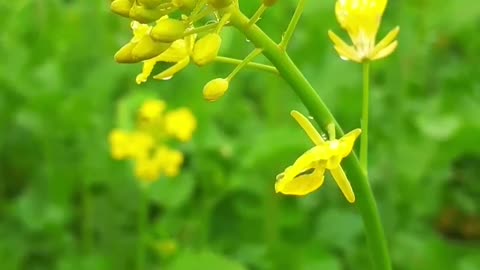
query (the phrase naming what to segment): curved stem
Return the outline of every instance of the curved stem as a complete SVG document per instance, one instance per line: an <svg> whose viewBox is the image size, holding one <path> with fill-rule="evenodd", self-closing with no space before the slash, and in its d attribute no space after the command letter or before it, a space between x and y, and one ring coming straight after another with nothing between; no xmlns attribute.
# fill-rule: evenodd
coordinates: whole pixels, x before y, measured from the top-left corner
<svg viewBox="0 0 480 270"><path fill-rule="evenodd" d="M366 61L363 65L363 91L362 114L361 125L362 133L361 137L360 154L360 160L363 170L368 177L368 137L369 103L369 79L370 63Z"/></svg>
<svg viewBox="0 0 480 270"><path fill-rule="evenodd" d="M307 0L299 0L296 9L292 18L290 22L279 45L282 50L286 50L287 47L289 42L292 37L296 27L299 21L305 7L306 1Z"/></svg>
<svg viewBox="0 0 480 270"><path fill-rule="evenodd" d="M279 74L277 69L276 68L272 66L254 62L248 62L245 67L267 72L277 75ZM215 59L216 62L228 64L237 65L242 64L243 60L226 57L218 56Z"/></svg>
<svg viewBox="0 0 480 270"><path fill-rule="evenodd" d="M326 127L329 123L333 122L337 128L337 136L342 136L343 132L322 100L300 71L285 52L274 42L256 25L248 26L249 19L238 10L232 13L231 21L232 25L238 29L258 48L263 49L263 53L278 70L280 75L292 88L301 100L320 127ZM356 204L362 217L370 250L374 265L376 269L387 270L391 270L391 265L386 242L381 222L379 217L375 200L366 175L361 167L355 154L351 154L344 160L342 165L346 170L352 182L353 189L358 196Z"/></svg>

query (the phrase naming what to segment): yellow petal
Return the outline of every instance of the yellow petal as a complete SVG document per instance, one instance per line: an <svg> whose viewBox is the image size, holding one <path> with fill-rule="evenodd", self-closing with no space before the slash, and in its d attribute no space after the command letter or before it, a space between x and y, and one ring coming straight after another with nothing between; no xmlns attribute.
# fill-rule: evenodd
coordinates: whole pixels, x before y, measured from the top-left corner
<svg viewBox="0 0 480 270"><path fill-rule="evenodd" d="M356 129L351 131L347 134L342 137L339 141L339 145L338 154L341 158L343 158L349 155L353 148L355 141L361 133L361 129Z"/></svg>
<svg viewBox="0 0 480 270"><path fill-rule="evenodd" d="M292 179L280 175L275 185L275 191L278 193L282 193L288 195L294 195L301 196L306 195L316 190L323 184L324 180L324 174L325 168L321 166L317 166L312 173L308 174L302 174Z"/></svg>
<svg viewBox="0 0 480 270"><path fill-rule="evenodd" d="M189 56L189 54L187 46L187 42L183 39L180 39L173 42L168 49L158 56L158 61L167 62L178 62L184 58Z"/></svg>
<svg viewBox="0 0 480 270"><path fill-rule="evenodd" d="M325 143L325 141L322 137L317 131L314 127L312 123L303 115L297 111L294 110L290 112L292 116L302 128L310 139L314 142L315 145L320 145Z"/></svg>
<svg viewBox="0 0 480 270"><path fill-rule="evenodd" d="M353 203L355 200L355 196L349 181L348 180L343 170L340 166L336 168L331 170L330 171L334 179L344 195L348 202Z"/></svg>
<svg viewBox="0 0 480 270"><path fill-rule="evenodd" d="M386 35L375 47L371 55L371 59L373 60L375 59L377 54L381 51L387 47L391 45L392 42L398 35L400 28L397 26Z"/></svg>
<svg viewBox="0 0 480 270"><path fill-rule="evenodd" d="M391 54L394 51L398 45L398 41L395 41L374 55L373 56L372 60L376 60L384 58Z"/></svg>
<svg viewBox="0 0 480 270"><path fill-rule="evenodd" d="M155 65L158 61L158 56L151 59L143 61L143 62L142 72L136 76L136 83L139 84L146 82L152 71Z"/></svg>
<svg viewBox="0 0 480 270"><path fill-rule="evenodd" d="M362 60L357 52L353 46L350 46L339 37L332 31L328 30L328 34L330 38L334 44L335 49L342 59L347 60L351 60L360 63Z"/></svg>
<svg viewBox="0 0 480 270"><path fill-rule="evenodd" d="M169 68L158 74L153 77L154 79L163 80L167 80L171 78L177 73L182 70L189 64L190 59L191 58L187 57L182 60L178 62Z"/></svg>

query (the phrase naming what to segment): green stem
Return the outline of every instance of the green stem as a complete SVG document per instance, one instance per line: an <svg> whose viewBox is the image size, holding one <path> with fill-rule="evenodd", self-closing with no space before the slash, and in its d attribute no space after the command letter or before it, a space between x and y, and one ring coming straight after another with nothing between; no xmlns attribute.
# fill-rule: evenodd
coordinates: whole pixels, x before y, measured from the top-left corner
<svg viewBox="0 0 480 270"><path fill-rule="evenodd" d="M361 125L362 133L361 137L360 154L360 162L365 173L368 177L368 137L369 103L369 80L370 64L367 60L367 62L363 63L363 91L362 114Z"/></svg>
<svg viewBox="0 0 480 270"><path fill-rule="evenodd" d="M279 45L282 50L286 50L287 47L289 42L292 37L296 27L299 21L305 7L306 1L307 0L300 0L297 5L296 9L292 18L283 36L282 40Z"/></svg>
<svg viewBox="0 0 480 270"><path fill-rule="evenodd" d="M320 127L325 127L330 123L335 123L337 128L337 135L342 136L343 132L322 100L300 71L285 52L273 41L256 25L248 26L249 19L239 10L232 12L231 24L238 29L258 48L263 49L263 53L278 70L280 75L292 88L301 100ZM351 154L344 160L342 165L346 168L354 190L357 195L357 200L356 204L359 210L363 220L369 246L375 269L390 270L391 266L387 245L374 197L367 178L355 154Z"/></svg>
<svg viewBox="0 0 480 270"><path fill-rule="evenodd" d="M255 69L262 71L265 71L273 74L278 75L278 71L275 67L268 65L258 63L254 62L248 62L245 67ZM217 56L215 59L216 62L228 64L237 65L241 64L244 60L236 59L227 57Z"/></svg>
<svg viewBox="0 0 480 270"><path fill-rule="evenodd" d="M137 252L137 270L141 270L145 269L146 257L146 253L145 249L146 245L146 231L145 233L147 223L148 213L148 203L147 194L146 194L148 190L146 186L140 186L139 195L139 206L137 220L138 231Z"/></svg>
<svg viewBox="0 0 480 270"><path fill-rule="evenodd" d="M253 50L235 69L230 73L226 79L229 81L235 77L243 68L257 56L261 53L262 50L257 48L258 49Z"/></svg>
<svg viewBox="0 0 480 270"><path fill-rule="evenodd" d="M267 8L263 3L260 7L250 19L248 25L252 25L256 23L261 17L261 16L265 11Z"/></svg>

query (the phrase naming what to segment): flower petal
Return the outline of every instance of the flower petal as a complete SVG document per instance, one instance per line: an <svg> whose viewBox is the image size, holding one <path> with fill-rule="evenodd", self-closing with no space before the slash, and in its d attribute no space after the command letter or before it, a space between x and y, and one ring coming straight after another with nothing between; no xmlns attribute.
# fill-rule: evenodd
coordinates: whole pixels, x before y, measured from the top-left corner
<svg viewBox="0 0 480 270"><path fill-rule="evenodd" d="M361 129L356 129L351 131L347 134L342 137L339 141L339 148L338 152L341 158L348 156L351 152L353 148L355 141L361 133Z"/></svg>
<svg viewBox="0 0 480 270"><path fill-rule="evenodd" d="M306 195L316 190L323 184L324 180L324 175L325 167L320 165L315 167L312 173L308 174L301 174L297 176L292 179L286 178L285 175L280 174L275 185L275 191L278 193L282 193L288 195L294 195L301 196ZM316 164L321 164L320 162Z"/></svg>
<svg viewBox="0 0 480 270"><path fill-rule="evenodd" d="M189 64L190 59L191 58L187 57L182 60L178 62L169 68L158 74L153 77L155 79L161 80L165 80L169 79L175 75L177 73L182 70Z"/></svg>
<svg viewBox="0 0 480 270"><path fill-rule="evenodd" d="M397 26L386 35L375 47L370 56L372 61L373 60L376 59L376 55L381 51L387 47L391 45L392 41L397 37L400 29L401 28Z"/></svg>
<svg viewBox="0 0 480 270"><path fill-rule="evenodd" d="M340 166L336 168L331 170L330 171L334 179L344 195L348 202L353 203L355 200L355 196L349 181L348 180L345 173L341 167Z"/></svg>
<svg viewBox="0 0 480 270"><path fill-rule="evenodd" d="M325 141L322 137L317 131L314 127L312 123L303 115L297 111L293 110L292 112L291 110L291 115L297 122L302 128L308 136L314 143L316 145L320 145L325 143Z"/></svg>
<svg viewBox="0 0 480 270"><path fill-rule="evenodd" d="M384 58L391 54L396 48L398 45L398 41L395 41L391 43L391 44L384 48L374 55L373 54L372 60L376 60Z"/></svg>

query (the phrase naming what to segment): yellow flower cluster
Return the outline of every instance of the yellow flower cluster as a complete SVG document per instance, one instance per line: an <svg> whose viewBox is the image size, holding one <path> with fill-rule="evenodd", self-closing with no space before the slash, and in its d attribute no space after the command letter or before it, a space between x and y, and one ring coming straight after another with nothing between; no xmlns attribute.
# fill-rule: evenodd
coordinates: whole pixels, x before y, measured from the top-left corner
<svg viewBox="0 0 480 270"><path fill-rule="evenodd" d="M376 44L376 37L386 5L388 0L337 0L335 8L336 17L342 28L346 30L352 40L353 46L348 45L332 31L328 32L330 39L334 42L334 47L342 59L358 62L370 61L383 58L391 54L399 43L395 40L399 32L399 27L397 26L387 34L383 40Z"/></svg>
<svg viewBox="0 0 480 270"><path fill-rule="evenodd" d="M340 164L343 159L351 153L355 141L362 131L359 129L355 129L339 139L335 139L335 128L333 125L329 126L329 132L330 140L325 141L308 119L297 111L292 111L292 116L304 130L316 146L307 151L296 160L293 165L285 169L285 171L278 175L275 187L276 192L291 195L306 195L316 190L323 184L325 171L328 169L347 200L352 204L355 200L355 196L347 177Z"/></svg>
<svg viewBox="0 0 480 270"><path fill-rule="evenodd" d="M134 161L135 170L135 175L141 182L150 183L158 179L162 175L173 177L178 175L183 161L183 155L180 151L169 148L166 144L168 140L173 138L182 142L186 142L190 140L196 127L196 120L192 113L186 108L180 108L169 112L165 112L166 106L165 102L160 100L147 100L141 107L138 112L138 118L136 130L132 132L116 129L112 130L109 136L109 141L111 150L111 154L114 159L121 160L129 159Z"/></svg>
<svg viewBox="0 0 480 270"><path fill-rule="evenodd" d="M143 61L143 70L135 79L138 84L145 83L158 62L172 65L152 78L166 81L185 68L192 62L200 67L206 65L216 60L222 41L220 32L227 23L230 17L229 9L239 6L237 0L112 0L111 5L112 11L122 16L132 19L131 26L133 33L132 39L116 52L114 59L120 63L137 63ZM210 19L207 24L195 28L195 24L201 22L205 17ZM217 19L213 24L211 19Z"/></svg>

